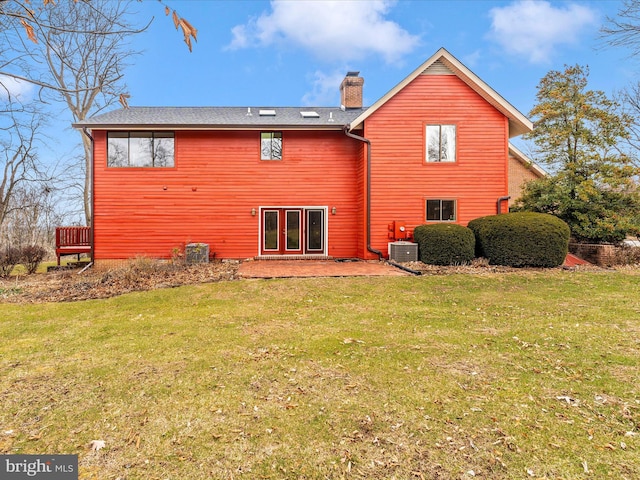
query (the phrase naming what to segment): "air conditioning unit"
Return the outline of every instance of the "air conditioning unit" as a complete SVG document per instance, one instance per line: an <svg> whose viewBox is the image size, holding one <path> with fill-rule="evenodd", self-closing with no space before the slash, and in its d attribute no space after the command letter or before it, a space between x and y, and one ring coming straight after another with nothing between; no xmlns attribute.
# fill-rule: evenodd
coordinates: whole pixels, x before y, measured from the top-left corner
<svg viewBox="0 0 640 480"><path fill-rule="evenodd" d="M190 243L185 246L185 259L187 264L208 263L209 261L209 245L202 243Z"/></svg>
<svg viewBox="0 0 640 480"><path fill-rule="evenodd" d="M397 241L388 243L389 260L401 263L408 262L413 262L418 260L418 244L404 241Z"/></svg>

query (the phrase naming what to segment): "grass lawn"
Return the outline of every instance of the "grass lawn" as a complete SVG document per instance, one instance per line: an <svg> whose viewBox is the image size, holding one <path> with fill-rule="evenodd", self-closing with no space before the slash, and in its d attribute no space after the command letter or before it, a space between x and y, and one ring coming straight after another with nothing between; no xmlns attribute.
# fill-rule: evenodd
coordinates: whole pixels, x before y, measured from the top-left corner
<svg viewBox="0 0 640 480"><path fill-rule="evenodd" d="M39 264L36 273L46 273L48 268L49 267L53 267L57 265L57 261L55 260L44 261ZM17 264L11 273L12 276L21 275L26 275L27 271L23 264ZM76 257L65 256L61 260L61 266L66 266L72 263L76 263L77 261ZM88 264L89 260L86 258L81 259Z"/></svg>
<svg viewBox="0 0 640 480"><path fill-rule="evenodd" d="M105 300L33 305L0 305L0 453L78 453L81 479L295 479L566 478L640 478L640 275L636 272L571 272L556 270L510 274L236 281L129 294ZM104 440L105 447L97 452L87 447L92 440Z"/></svg>

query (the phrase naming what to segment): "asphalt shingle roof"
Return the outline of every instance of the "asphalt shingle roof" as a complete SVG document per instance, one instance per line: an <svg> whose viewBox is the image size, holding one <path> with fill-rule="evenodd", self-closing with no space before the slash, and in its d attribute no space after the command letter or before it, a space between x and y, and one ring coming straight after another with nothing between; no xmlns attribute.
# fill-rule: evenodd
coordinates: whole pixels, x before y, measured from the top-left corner
<svg viewBox="0 0 640 480"><path fill-rule="evenodd" d="M341 129L364 112L367 108L343 110L337 107L130 107L126 109L118 109L72 124L77 128L86 127L92 129L121 129L144 128L184 129L235 128L300 128ZM316 112L319 117L303 117L302 112ZM260 115L261 110L274 110L276 115Z"/></svg>

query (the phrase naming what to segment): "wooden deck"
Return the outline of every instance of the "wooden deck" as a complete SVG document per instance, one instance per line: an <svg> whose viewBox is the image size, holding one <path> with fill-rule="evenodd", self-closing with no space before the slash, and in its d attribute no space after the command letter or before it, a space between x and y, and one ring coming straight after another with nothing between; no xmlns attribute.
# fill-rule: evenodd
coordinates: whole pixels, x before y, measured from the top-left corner
<svg viewBox="0 0 640 480"><path fill-rule="evenodd" d="M56 227L56 247L57 265L60 265L61 257L67 255L77 255L79 262L81 254L92 254L91 233L91 227Z"/></svg>

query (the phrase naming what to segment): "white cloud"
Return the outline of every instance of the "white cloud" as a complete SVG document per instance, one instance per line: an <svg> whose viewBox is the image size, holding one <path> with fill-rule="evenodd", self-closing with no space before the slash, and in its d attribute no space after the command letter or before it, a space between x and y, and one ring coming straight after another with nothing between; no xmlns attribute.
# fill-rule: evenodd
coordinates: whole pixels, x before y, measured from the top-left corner
<svg viewBox="0 0 640 480"><path fill-rule="evenodd" d="M597 15L595 11L586 6L573 3L563 3L557 8L547 1L527 0L518 0L504 7L497 7L490 10L489 14L492 20L491 31L489 36L501 46L508 53L525 57L532 63L545 63L550 61L558 46L576 44L580 35L585 28L596 25L597 21Z"/></svg>
<svg viewBox="0 0 640 480"><path fill-rule="evenodd" d="M30 99L31 97L34 86L30 83L17 80L15 78L3 75L0 75L0 99L6 101L10 98L13 100L24 101Z"/></svg>
<svg viewBox="0 0 640 480"><path fill-rule="evenodd" d="M334 72L330 74L326 74L320 71L316 71L312 76L312 91L305 94L302 99L303 105L310 106L333 105L339 105L340 101L339 94L339 87L345 75L346 70L343 72Z"/></svg>
<svg viewBox="0 0 640 480"><path fill-rule="evenodd" d="M469 67L473 67L477 66L480 61L482 56L482 52L478 49L473 52L462 57L462 60L465 65Z"/></svg>
<svg viewBox="0 0 640 480"><path fill-rule="evenodd" d="M420 41L418 36L412 35L395 22L386 19L385 17L396 2L389 0L356 1L358 0L298 0L294 1L280 0L271 0L271 12L264 14L232 29L233 39L227 48L232 49L269 46L280 43L298 46L309 50L319 57L328 60L346 61L361 58L368 54L379 54L389 63L396 62L416 47Z"/></svg>

